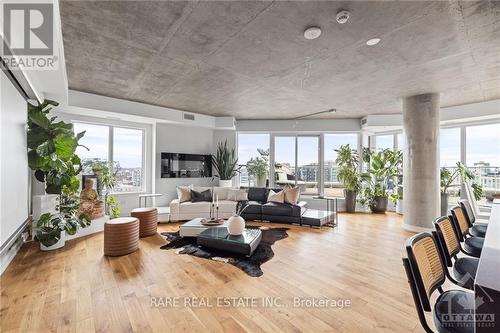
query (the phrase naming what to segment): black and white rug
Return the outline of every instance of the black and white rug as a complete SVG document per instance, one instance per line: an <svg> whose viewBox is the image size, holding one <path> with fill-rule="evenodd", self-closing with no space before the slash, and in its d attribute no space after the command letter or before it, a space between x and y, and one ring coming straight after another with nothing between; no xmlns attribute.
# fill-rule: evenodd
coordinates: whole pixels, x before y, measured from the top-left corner
<svg viewBox="0 0 500 333"><path fill-rule="evenodd" d="M184 238L179 236L179 232L165 232L161 233L166 239L168 243L162 246L161 249L177 249L175 253L182 254L186 254L202 258L226 262L235 266L242 270L250 276L254 277L258 277L262 275L261 265L274 257L272 246L275 242L288 237L287 232L288 228L270 228L266 230L262 230L262 238L261 242L253 254L249 257L228 252L200 246L196 244L196 238ZM257 227L247 227L250 228L259 228Z"/></svg>

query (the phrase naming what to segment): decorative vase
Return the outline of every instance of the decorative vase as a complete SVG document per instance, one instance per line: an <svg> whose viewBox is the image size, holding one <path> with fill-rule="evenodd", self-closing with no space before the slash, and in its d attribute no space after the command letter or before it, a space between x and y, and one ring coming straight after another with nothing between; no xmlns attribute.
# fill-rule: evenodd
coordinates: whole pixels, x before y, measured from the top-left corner
<svg viewBox="0 0 500 333"><path fill-rule="evenodd" d="M241 216L237 215L232 215L228 220L228 224L227 228L230 235L241 235L243 232L245 228L245 221Z"/></svg>
<svg viewBox="0 0 500 333"><path fill-rule="evenodd" d="M61 235L59 241L53 245L49 246L44 246L41 242L40 245L40 250L43 251L49 251L58 249L64 247L66 238L66 233L65 231L61 231Z"/></svg>
<svg viewBox="0 0 500 333"><path fill-rule="evenodd" d="M231 179L229 180L219 180L219 187L230 188L232 187L232 181Z"/></svg>

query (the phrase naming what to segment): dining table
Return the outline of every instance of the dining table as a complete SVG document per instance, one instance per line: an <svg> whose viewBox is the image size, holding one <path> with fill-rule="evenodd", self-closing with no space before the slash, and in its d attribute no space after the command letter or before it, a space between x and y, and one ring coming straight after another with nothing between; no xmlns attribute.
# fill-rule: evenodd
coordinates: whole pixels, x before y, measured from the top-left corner
<svg viewBox="0 0 500 333"><path fill-rule="evenodd" d="M494 199L492 206L487 229L476 275L474 288L475 298L475 333L500 332L500 199Z"/></svg>

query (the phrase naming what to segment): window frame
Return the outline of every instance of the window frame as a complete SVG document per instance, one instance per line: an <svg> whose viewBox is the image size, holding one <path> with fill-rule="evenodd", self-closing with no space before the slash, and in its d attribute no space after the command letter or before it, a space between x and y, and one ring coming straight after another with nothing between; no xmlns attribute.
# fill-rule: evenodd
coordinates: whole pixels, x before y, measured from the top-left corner
<svg viewBox="0 0 500 333"><path fill-rule="evenodd" d="M117 195L126 194L138 194L145 193L147 188L147 174L146 169L147 165L146 161L147 155L147 142L146 144L147 127L135 126L131 124L122 123L116 124L109 122L102 121L104 122L90 120L76 119L72 119L71 122L73 125L77 123L82 124L94 125L108 128L108 164L112 169L114 160L114 128L128 129L133 130L137 130L141 131L141 138L142 142L141 147L142 151L141 156L141 177L142 181L141 184L140 189L131 191L121 191L119 192L113 191L109 194Z"/></svg>

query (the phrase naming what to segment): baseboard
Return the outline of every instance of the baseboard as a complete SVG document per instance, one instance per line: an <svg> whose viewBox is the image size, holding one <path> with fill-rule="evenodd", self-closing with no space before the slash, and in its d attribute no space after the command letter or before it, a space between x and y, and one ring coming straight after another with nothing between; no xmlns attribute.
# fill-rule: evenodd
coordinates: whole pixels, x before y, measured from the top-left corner
<svg viewBox="0 0 500 333"><path fill-rule="evenodd" d="M15 242L11 244L10 248L3 252L0 256L0 275L4 274L3 273L14 258L22 246L23 245L23 241L22 236L15 241Z"/></svg>
<svg viewBox="0 0 500 333"><path fill-rule="evenodd" d="M408 225L404 223L402 224L402 228L408 231L413 232L419 233L422 232L432 232L433 230L432 228L428 228L416 226Z"/></svg>

